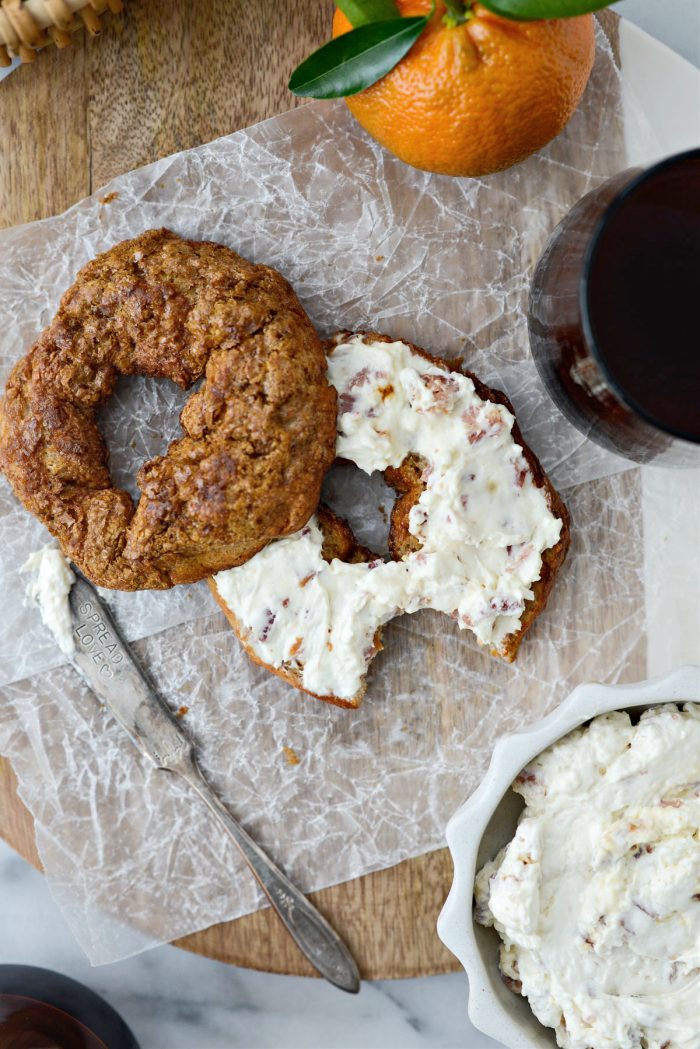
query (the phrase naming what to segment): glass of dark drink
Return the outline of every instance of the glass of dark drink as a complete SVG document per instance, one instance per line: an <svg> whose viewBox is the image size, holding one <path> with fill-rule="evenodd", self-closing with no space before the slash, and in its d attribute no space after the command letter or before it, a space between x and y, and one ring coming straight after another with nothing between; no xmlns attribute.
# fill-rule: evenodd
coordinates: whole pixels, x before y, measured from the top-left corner
<svg viewBox="0 0 700 1049"><path fill-rule="evenodd" d="M52 971L28 966L0 965L0 1049L139 1049L134 1036L121 1018L102 998L75 981Z"/></svg>
<svg viewBox="0 0 700 1049"><path fill-rule="evenodd" d="M664 160L647 169L632 169L618 174L581 199L558 226L536 268L529 303L529 330L533 358L552 398L569 420L592 440L634 461L673 466L700 466L700 148Z"/></svg>

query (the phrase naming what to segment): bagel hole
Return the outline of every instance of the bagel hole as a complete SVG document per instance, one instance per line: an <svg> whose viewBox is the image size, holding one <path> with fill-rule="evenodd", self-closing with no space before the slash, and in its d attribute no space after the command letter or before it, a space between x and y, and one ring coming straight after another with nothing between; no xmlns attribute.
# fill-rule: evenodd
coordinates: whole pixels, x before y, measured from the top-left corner
<svg viewBox="0 0 700 1049"><path fill-rule="evenodd" d="M333 511L348 522L359 543L386 559L389 555L388 541L392 508L396 497L395 492L385 483L381 472L375 472L369 475L352 463L342 461L334 464L324 480L321 499Z"/></svg>
<svg viewBox="0 0 700 1049"><path fill-rule="evenodd" d="M109 466L112 479L116 486L127 491L136 502L141 495L136 483L136 476L143 463L166 452L171 442L183 435L179 423L179 415L184 405L193 392L201 386L203 378L186 391L167 379L133 375L119 377L111 396L98 412L97 421L109 453Z"/></svg>

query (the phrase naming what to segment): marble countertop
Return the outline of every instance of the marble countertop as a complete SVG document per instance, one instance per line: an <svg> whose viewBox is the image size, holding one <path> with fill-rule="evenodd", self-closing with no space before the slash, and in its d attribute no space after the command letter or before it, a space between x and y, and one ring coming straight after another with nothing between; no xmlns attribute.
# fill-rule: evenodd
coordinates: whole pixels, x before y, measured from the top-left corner
<svg viewBox="0 0 700 1049"><path fill-rule="evenodd" d="M467 984L464 973L414 980L365 983L359 997L346 996L320 981L269 975L237 969L167 946L113 965L92 970L77 946L50 895L43 878L0 841L0 897L3 913L0 925L0 962L36 965L60 971L79 980L105 996L124 1017L144 1049L231 1049L245 1047L344 1049L429 1049L487 1049L498 1045L472 1029L466 1016ZM695 63L700 64L700 11L696 0L674 0L673 5L661 5L655 0L624 0L614 8Z"/></svg>
<svg viewBox="0 0 700 1049"><path fill-rule="evenodd" d="M3 902L3 917L0 926L0 961L39 966L57 970L82 982L104 996L123 1016L144 1049L298 1049L399 1049L457 1049L489 1049L498 1043L476 1033L466 1019L467 980L463 973L418 979L364 983L359 996L346 995L320 980L278 976L239 969L166 946L108 966L91 969L51 898L44 879L4 844L0 842L0 898Z"/></svg>

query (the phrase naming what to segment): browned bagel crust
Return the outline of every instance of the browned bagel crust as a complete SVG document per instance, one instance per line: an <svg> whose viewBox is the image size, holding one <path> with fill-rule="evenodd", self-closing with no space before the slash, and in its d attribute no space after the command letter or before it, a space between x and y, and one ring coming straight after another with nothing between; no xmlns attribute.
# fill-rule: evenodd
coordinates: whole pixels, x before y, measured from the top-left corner
<svg viewBox="0 0 700 1049"><path fill-rule="evenodd" d="M319 339L289 284L277 271L247 261L220 244L184 240L168 230L151 230L132 240L120 243L86 265L63 297L55 319L11 373L0 409L0 465L20 499L57 537L64 552L97 584L118 589L168 588L244 562L270 540L300 529L318 504L322 477L335 456L335 391L327 383L325 358ZM167 453L144 464L136 479L143 494L136 508L127 492L115 488L109 475L106 448L96 422L96 411L109 397L120 373L165 377L186 389L205 375L205 384L189 398L179 418L185 435L171 444Z"/></svg>
<svg viewBox="0 0 700 1049"><path fill-rule="evenodd" d="M355 709L360 706L366 689L366 680L354 696L349 699L345 699L332 695L321 695L304 688L301 674L295 667L276 667L263 661L247 642L245 630L238 619L221 597L213 579L209 579L208 583L215 598L247 654L254 663L265 668L295 688L321 700L345 709ZM319 527L323 535L322 555L327 562L338 559L348 563L368 562L375 559L376 555L364 547L358 544L348 524L341 518L322 504L318 508L316 515ZM375 654L382 649L381 632L377 631L374 641L375 647Z"/></svg>
<svg viewBox="0 0 700 1049"><path fill-rule="evenodd" d="M534 484L543 489L550 511L563 522L558 544L543 552L541 576L532 586L534 597L526 602L519 630L507 636L503 650L491 649L491 654L510 662L515 660L522 639L546 605L558 571L565 559L570 545L570 519L568 511L559 494L554 488L535 455L526 444L516 418L512 430L513 439L521 448L532 473ZM399 495L392 511L389 538L389 549L394 560L401 560L407 553L419 549L420 545L408 528L410 510L417 502L424 488L421 478L423 466L418 456L407 456L398 468L389 468L384 471L384 479ZM403 343L418 355L442 368L463 374L471 379L480 398L502 405L515 417L515 411L507 396L501 391L488 387L473 373L464 368L461 361L440 358L403 339ZM358 332L340 331L324 343L326 352L330 354L335 346L353 336L360 336L365 344L398 341L388 336L373 332Z"/></svg>

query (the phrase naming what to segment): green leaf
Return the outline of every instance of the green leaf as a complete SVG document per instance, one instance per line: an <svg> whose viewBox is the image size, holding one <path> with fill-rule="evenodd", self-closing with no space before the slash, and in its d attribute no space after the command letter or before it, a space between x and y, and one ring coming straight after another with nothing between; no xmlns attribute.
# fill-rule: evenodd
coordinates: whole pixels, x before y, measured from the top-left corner
<svg viewBox="0 0 700 1049"><path fill-rule="evenodd" d="M366 24L399 17L399 11L395 0L336 0L336 5L351 23L354 28Z"/></svg>
<svg viewBox="0 0 700 1049"><path fill-rule="evenodd" d="M589 13L609 6L614 0L481 0L484 6L493 12L504 17L516 20L532 20L565 18Z"/></svg>
<svg viewBox="0 0 700 1049"><path fill-rule="evenodd" d="M322 46L297 67L289 80L289 89L298 96L328 99L353 95L372 85L389 72L407 53L418 38L427 24L430 15L418 17L396 18L362 26L340 36Z"/></svg>

